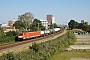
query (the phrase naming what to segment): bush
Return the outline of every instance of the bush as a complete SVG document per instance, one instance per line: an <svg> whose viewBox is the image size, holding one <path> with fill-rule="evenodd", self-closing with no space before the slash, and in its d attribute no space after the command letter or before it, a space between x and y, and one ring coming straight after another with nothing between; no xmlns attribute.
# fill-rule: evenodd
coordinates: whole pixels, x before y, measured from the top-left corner
<svg viewBox="0 0 90 60"><path fill-rule="evenodd" d="M14 31L10 31L5 33L6 35L7 36L12 37L13 36L17 36L18 33Z"/></svg>
<svg viewBox="0 0 90 60"><path fill-rule="evenodd" d="M0 59L1 60L15 60L15 55L14 57L13 53L7 53L9 54L4 54Z"/></svg>
<svg viewBox="0 0 90 60"><path fill-rule="evenodd" d="M15 41L15 37L3 37L5 38L0 38L0 44L9 43L10 42L14 42Z"/></svg>
<svg viewBox="0 0 90 60"><path fill-rule="evenodd" d="M0 37L0 44L12 42L15 42L16 38L17 40L17 35L18 33L14 31L8 31L10 32L6 32L4 36L3 34L3 37Z"/></svg>

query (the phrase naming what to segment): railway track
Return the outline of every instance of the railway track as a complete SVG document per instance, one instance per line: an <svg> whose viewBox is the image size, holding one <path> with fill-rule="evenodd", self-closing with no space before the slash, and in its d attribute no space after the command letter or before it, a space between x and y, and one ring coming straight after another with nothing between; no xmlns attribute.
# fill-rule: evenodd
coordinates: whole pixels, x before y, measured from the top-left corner
<svg viewBox="0 0 90 60"><path fill-rule="evenodd" d="M38 41L43 39L48 38L61 33L62 32L57 32L57 33L49 35L46 36L33 39L27 40L20 42L20 41L8 44L0 45L0 50L12 47L18 46L24 44L33 42Z"/></svg>

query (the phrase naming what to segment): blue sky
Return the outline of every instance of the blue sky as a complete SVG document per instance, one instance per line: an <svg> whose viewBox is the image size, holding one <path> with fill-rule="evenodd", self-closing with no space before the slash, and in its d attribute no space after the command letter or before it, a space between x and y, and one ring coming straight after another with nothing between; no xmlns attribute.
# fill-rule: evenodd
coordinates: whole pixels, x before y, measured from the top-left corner
<svg viewBox="0 0 90 60"><path fill-rule="evenodd" d="M78 22L79 22L84 19L85 20L90 23L90 0L0 0L0 23L6 23L9 21L7 20L12 20L13 18L17 19L18 17L18 15L24 14L26 12L31 12L33 13L35 18L44 19L46 19L46 15L48 14L52 14L55 18L55 22L58 24L64 24L68 23L71 19L73 19Z"/></svg>

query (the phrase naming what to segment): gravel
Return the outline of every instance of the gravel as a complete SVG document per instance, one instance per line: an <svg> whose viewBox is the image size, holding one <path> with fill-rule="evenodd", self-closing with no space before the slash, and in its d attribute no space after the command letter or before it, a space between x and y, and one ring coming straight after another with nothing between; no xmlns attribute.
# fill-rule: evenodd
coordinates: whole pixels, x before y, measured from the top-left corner
<svg viewBox="0 0 90 60"><path fill-rule="evenodd" d="M72 58L69 60L90 60L90 59L82 58Z"/></svg>

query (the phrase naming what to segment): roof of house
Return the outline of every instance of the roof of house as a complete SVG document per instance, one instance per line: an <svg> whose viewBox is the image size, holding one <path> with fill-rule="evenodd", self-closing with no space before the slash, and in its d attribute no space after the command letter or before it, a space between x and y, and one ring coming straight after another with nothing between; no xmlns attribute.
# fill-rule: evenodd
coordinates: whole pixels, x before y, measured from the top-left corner
<svg viewBox="0 0 90 60"><path fill-rule="evenodd" d="M14 27L6 26L2 28L5 30L8 29L14 29Z"/></svg>

